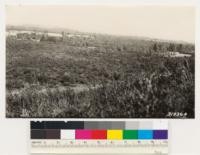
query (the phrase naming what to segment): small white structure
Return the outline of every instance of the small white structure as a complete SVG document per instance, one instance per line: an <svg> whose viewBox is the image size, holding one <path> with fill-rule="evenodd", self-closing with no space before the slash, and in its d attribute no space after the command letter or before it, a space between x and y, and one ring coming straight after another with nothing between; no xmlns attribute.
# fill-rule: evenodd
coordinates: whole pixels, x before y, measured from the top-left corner
<svg viewBox="0 0 200 155"><path fill-rule="evenodd" d="M6 36L17 36L18 31L13 30L10 30L6 31Z"/></svg>
<svg viewBox="0 0 200 155"><path fill-rule="evenodd" d="M189 57L192 55L188 54L184 54L179 52L175 52L169 51L163 54L167 57Z"/></svg>
<svg viewBox="0 0 200 155"><path fill-rule="evenodd" d="M52 33L48 32L47 34L48 36L57 37L62 37L62 34L60 33Z"/></svg>

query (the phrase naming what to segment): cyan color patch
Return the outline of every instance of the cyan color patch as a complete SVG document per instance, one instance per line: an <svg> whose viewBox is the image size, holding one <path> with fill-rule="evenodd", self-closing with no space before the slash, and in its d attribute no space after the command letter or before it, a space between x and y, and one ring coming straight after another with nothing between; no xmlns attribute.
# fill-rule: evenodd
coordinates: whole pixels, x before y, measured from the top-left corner
<svg viewBox="0 0 200 155"><path fill-rule="evenodd" d="M138 130L138 139L153 139L153 130Z"/></svg>

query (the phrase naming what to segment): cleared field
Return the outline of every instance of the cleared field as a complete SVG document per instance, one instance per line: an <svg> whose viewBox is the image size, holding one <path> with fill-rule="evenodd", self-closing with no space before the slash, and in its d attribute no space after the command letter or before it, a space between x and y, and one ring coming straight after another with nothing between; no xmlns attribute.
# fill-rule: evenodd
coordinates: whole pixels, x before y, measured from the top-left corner
<svg viewBox="0 0 200 155"><path fill-rule="evenodd" d="M186 44L181 46L181 53L190 53L191 57L167 57L160 53L165 52L171 48L170 46L174 45L173 50L180 48L179 44L174 43L149 41L150 40L141 40L123 37L105 36L95 36L95 40L79 40L75 39L62 42L37 42L7 38L6 49L6 86L7 90L6 97L7 102L6 111L7 117L46 117L107 118L161 118L165 118L171 112L187 113L186 117L190 118L194 117L194 53L192 53L194 46Z"/></svg>

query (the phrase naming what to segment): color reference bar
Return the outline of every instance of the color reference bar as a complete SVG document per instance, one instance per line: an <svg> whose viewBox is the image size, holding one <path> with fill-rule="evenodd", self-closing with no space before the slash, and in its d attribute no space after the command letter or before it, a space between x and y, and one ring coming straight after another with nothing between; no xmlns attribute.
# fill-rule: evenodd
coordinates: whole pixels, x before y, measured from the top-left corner
<svg viewBox="0 0 200 155"><path fill-rule="evenodd" d="M152 129L163 129L167 130L168 128L168 124L164 121L154 121L156 122L150 121L126 121L128 122L120 121L70 121L66 122L62 121L41 121L43 122L35 121L31 121L31 129L87 129L91 130L92 129L96 130L96 129L100 130L100 129L104 130L108 130L112 129L117 130L115 129L126 130L131 130L136 129L134 130L142 129L147 130Z"/></svg>
<svg viewBox="0 0 200 155"><path fill-rule="evenodd" d="M103 139L112 140L141 140L145 139L144 140L168 139L168 130L121 130L117 129L113 130L114 129L108 130L95 130L81 129L73 130L45 129L32 129L31 132L31 139L58 139L77 140L99 140Z"/></svg>
<svg viewBox="0 0 200 155"><path fill-rule="evenodd" d="M153 155L156 153L166 155L168 154L168 122L163 120L149 121L127 121L126 122L120 121L70 121L66 122L62 121L51 121L35 122L31 122L31 151L30 151L32 155L49 154L79 154L83 155L100 154L122 154L149 155Z"/></svg>

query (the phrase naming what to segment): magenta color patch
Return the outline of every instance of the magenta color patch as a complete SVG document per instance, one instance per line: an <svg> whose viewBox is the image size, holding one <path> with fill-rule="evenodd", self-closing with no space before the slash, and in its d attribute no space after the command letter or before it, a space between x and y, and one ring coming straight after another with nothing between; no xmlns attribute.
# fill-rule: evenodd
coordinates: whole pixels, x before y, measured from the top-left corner
<svg viewBox="0 0 200 155"><path fill-rule="evenodd" d="M92 139L92 131L90 130L75 130L75 139Z"/></svg>

